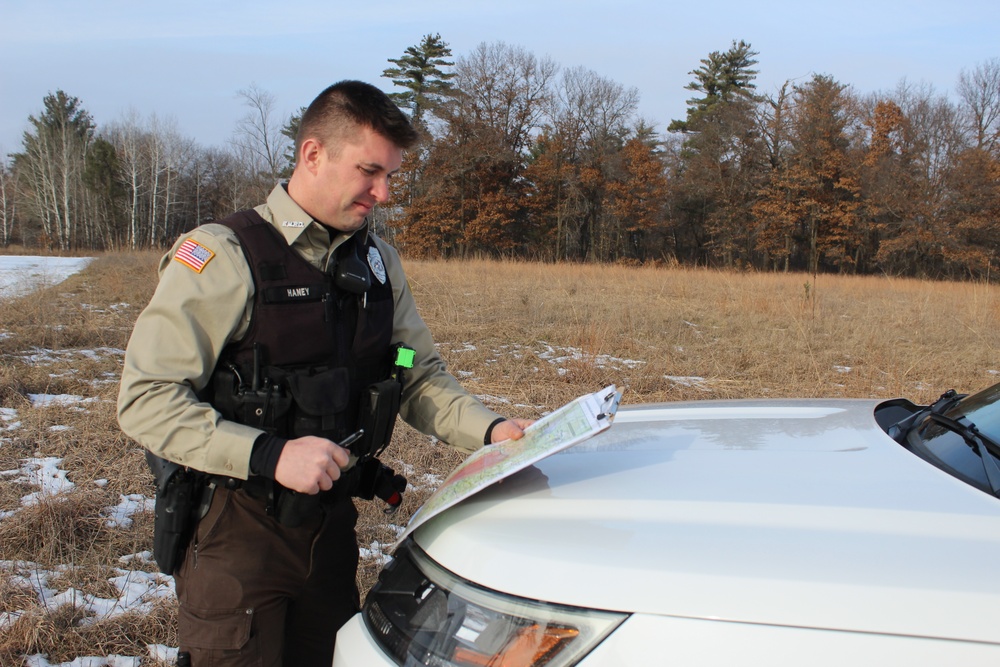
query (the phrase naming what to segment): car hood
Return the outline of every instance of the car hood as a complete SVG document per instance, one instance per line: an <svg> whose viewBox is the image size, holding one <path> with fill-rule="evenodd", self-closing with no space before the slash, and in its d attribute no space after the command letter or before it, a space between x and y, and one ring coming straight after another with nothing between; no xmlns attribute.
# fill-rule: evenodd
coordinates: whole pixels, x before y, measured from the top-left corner
<svg viewBox="0 0 1000 667"><path fill-rule="evenodd" d="M583 607L729 621L1000 642L995 612L1000 606L1000 501L938 470L892 441L874 422L875 400L815 400L811 401L714 401L621 407L612 428L587 441L544 460L483 491L423 525L413 536L435 561L460 576L484 586L518 596Z"/></svg>

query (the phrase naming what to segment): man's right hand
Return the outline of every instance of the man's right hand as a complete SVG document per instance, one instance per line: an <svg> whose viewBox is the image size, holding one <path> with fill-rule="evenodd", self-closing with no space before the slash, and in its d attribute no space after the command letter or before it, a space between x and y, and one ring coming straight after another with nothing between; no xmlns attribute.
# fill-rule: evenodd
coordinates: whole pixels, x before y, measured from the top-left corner
<svg viewBox="0 0 1000 667"><path fill-rule="evenodd" d="M311 435L287 441L282 451L275 468L275 480L286 488L305 494L313 494L330 489L341 474L341 468L349 464L349 451L327 439Z"/></svg>

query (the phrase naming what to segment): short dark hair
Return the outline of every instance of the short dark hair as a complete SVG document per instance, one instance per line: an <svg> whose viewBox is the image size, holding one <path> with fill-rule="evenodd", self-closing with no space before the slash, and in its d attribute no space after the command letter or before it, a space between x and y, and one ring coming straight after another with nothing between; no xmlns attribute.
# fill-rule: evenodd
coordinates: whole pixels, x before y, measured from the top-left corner
<svg viewBox="0 0 1000 667"><path fill-rule="evenodd" d="M345 80L332 85L319 94L302 115L295 143L296 156L301 149L302 143L309 138L316 138L333 150L342 141L347 140L350 132L359 126L368 128L390 141L396 146L404 150L416 145L420 138L419 134L413 127L408 118L383 91L368 83L352 80Z"/></svg>

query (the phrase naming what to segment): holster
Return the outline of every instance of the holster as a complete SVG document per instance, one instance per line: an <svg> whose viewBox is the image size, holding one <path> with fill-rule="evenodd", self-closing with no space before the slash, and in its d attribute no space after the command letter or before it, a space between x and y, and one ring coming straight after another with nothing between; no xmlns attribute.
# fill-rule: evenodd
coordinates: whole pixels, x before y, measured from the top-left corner
<svg viewBox="0 0 1000 667"><path fill-rule="evenodd" d="M211 500L211 494L202 474L161 458L147 451L146 460L155 477L156 485L153 557L161 572L168 575L173 575L181 563L197 522L206 513Z"/></svg>

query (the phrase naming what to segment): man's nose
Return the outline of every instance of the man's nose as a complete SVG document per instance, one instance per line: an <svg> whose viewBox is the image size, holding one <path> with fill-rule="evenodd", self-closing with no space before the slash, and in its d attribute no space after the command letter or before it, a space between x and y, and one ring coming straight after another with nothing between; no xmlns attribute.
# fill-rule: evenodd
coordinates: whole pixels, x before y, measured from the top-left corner
<svg viewBox="0 0 1000 667"><path fill-rule="evenodd" d="M377 203L383 203L387 201L389 197L389 180L386 178L378 178L372 183L371 194Z"/></svg>

